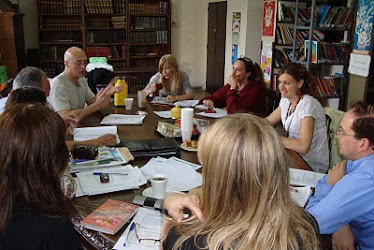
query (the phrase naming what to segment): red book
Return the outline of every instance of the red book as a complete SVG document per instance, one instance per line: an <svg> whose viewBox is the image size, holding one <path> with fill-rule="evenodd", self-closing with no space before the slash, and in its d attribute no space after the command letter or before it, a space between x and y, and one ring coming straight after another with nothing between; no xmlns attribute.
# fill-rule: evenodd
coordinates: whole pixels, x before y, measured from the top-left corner
<svg viewBox="0 0 374 250"><path fill-rule="evenodd" d="M113 235L121 229L126 223L138 210L139 206L129 203L111 199L109 199L85 218L81 221L81 225L86 228L94 230Z"/></svg>

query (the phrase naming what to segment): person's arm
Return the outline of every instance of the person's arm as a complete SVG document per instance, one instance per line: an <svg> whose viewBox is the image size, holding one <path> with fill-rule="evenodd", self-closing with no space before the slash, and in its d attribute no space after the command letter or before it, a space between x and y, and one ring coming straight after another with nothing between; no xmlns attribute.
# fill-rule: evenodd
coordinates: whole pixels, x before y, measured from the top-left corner
<svg viewBox="0 0 374 250"><path fill-rule="evenodd" d="M181 223L183 219L183 209L188 208L199 220L203 220L204 218L199 205L200 204L200 200L198 196L194 195L186 194L173 194L168 196L167 196L164 202L164 209L167 211L168 215L172 217L177 223Z"/></svg>
<svg viewBox="0 0 374 250"><path fill-rule="evenodd" d="M202 98L199 102L200 103L202 103L210 108L217 107L226 107L227 92L230 88L230 84L226 84L219 89L210 96ZM205 100L210 100L213 102L213 106L211 107L204 103Z"/></svg>
<svg viewBox="0 0 374 250"><path fill-rule="evenodd" d="M101 136L96 139L89 140L76 142L74 141L66 141L66 145L67 145L69 152L74 144L79 144L97 146L115 146L116 144L116 136L113 134L106 134L102 136Z"/></svg>
<svg viewBox="0 0 374 250"><path fill-rule="evenodd" d="M281 120L281 109L279 105L269 116L265 118L267 120L274 126L280 122Z"/></svg>
<svg viewBox="0 0 374 250"><path fill-rule="evenodd" d="M347 225L342 226L339 230L332 235L332 249L335 250L354 250L356 249L354 241L354 236L348 223Z"/></svg>
<svg viewBox="0 0 374 250"><path fill-rule="evenodd" d="M186 100L191 99L193 99L194 95L191 93L188 94L178 95L175 96L169 95L166 97L166 101L171 103L173 102Z"/></svg>
<svg viewBox="0 0 374 250"><path fill-rule="evenodd" d="M308 117L303 118L300 122L300 126L299 137L298 139L282 137L282 142L285 148L290 149L302 154L307 154L309 151L312 142L314 130L314 125L315 121L313 117L308 116Z"/></svg>
<svg viewBox="0 0 374 250"><path fill-rule="evenodd" d="M155 93L157 89L156 86L157 81L158 81L160 76L159 73L157 73L151 77L148 84L146 86L143 90L146 94L148 97L151 94Z"/></svg>
<svg viewBox="0 0 374 250"><path fill-rule="evenodd" d="M334 184L328 184L339 178L335 176L341 175L345 164L341 162L338 167L335 167L329 171L328 175L319 181L316 187L315 192L307 205L306 210L313 215L318 222L321 234L330 234L336 232L339 228L362 215L374 210L374 205L371 201L373 198L374 188L372 176L366 172L357 170L343 177ZM353 164L349 160L347 164Z"/></svg>

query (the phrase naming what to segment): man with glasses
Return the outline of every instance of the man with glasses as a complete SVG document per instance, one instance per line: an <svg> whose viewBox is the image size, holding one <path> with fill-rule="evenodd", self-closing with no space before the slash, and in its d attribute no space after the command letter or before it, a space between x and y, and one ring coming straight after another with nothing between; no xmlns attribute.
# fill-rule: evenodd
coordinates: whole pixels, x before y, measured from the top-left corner
<svg viewBox="0 0 374 250"><path fill-rule="evenodd" d="M81 48L75 47L71 47L64 53L64 65L65 67L64 72L54 78L51 82L51 91L50 95L51 103L55 111L59 113L62 116L71 115L77 117L79 121L83 120L86 117L95 112L106 108L110 103L110 99L111 95L121 90L117 87L114 87L112 82L103 90L95 96L88 86L87 80L85 78L87 61L87 57L85 53ZM84 108L86 103L89 107Z"/></svg>
<svg viewBox="0 0 374 250"><path fill-rule="evenodd" d="M319 181L316 187L314 196L310 200L306 209L310 213L315 217L319 225L321 235L334 233L332 240L334 249L367 249L374 249L374 136L374 106L364 104L363 102L358 102L349 109L344 116L336 132L336 136L339 143L340 153L348 159L348 161L343 161L330 169L327 175Z"/></svg>

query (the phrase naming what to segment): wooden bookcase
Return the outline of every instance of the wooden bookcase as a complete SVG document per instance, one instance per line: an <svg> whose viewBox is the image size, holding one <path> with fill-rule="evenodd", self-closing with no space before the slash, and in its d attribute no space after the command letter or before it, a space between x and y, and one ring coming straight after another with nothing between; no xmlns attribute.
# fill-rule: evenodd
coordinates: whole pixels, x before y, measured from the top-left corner
<svg viewBox="0 0 374 250"><path fill-rule="evenodd" d="M171 11L170 0L51 0L39 0L40 53L41 67L51 78L64 71L63 56L66 49L72 46L79 46L85 50L88 57L95 56L103 56L107 58L109 64L113 65L116 75L126 76L131 92L141 89L148 83L150 77L157 72L158 62L161 56L171 52Z"/></svg>
<svg viewBox="0 0 374 250"><path fill-rule="evenodd" d="M277 75L281 67L291 61L303 64L315 77L315 83L321 95L325 100L329 106L344 108L347 88L349 55L352 50L352 27L354 26L355 6L349 6L349 0L326 0L322 1L312 0L278 0L276 20L276 35L273 47L272 70L272 81L271 86L277 90ZM312 37L311 41L309 47L309 37ZM312 32L313 36L309 36Z"/></svg>

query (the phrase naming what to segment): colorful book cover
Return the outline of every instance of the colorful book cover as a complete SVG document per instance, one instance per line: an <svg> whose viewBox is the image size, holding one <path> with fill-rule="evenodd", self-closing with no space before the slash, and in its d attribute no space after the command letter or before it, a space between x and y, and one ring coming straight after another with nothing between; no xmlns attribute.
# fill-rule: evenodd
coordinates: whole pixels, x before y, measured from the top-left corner
<svg viewBox="0 0 374 250"><path fill-rule="evenodd" d="M316 63L317 65L318 61L318 42L316 41L312 41L312 46L311 61L312 63ZM307 58L309 46L309 40L305 40L305 46L304 44L305 52L305 57Z"/></svg>
<svg viewBox="0 0 374 250"><path fill-rule="evenodd" d="M87 228L109 234L113 235L122 228L125 224L138 210L139 206L129 203L111 199L109 199L85 218L81 221L81 225Z"/></svg>
<svg viewBox="0 0 374 250"><path fill-rule="evenodd" d="M277 2L274 0L267 0L269 1L264 1L263 15L262 34L262 41L270 41L274 42L275 40L276 14Z"/></svg>

